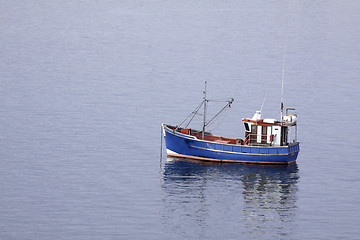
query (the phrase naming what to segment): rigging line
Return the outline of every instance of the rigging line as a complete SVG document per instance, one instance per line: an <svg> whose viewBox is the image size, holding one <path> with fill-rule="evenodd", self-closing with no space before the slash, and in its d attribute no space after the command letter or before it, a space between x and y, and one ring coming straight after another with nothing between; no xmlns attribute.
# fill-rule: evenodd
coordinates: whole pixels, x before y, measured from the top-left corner
<svg viewBox="0 0 360 240"><path fill-rule="evenodd" d="M202 115L198 113L198 112L204 103L206 101L202 101L196 110L195 112L194 110L194 115L193 116L190 120L186 126L187 127L193 119L195 116L196 115Z"/></svg>
<svg viewBox="0 0 360 240"><path fill-rule="evenodd" d="M192 117L186 125L185 128L187 128L192 121L196 115L202 115L198 113L198 112L204 103L204 101L202 102L201 103L195 111L193 111L193 116Z"/></svg>
<svg viewBox="0 0 360 240"><path fill-rule="evenodd" d="M211 102L228 102L232 100L230 99L231 100L217 99L209 99L206 101Z"/></svg>
<svg viewBox="0 0 360 240"><path fill-rule="evenodd" d="M225 111L222 118L221 118L219 122L218 120L218 124L214 127L212 127L212 130L211 128L210 132L217 128L222 124L226 117L229 112L230 111L226 111L227 110L229 109L226 109ZM216 122L217 121L214 121L210 123L209 126Z"/></svg>
<svg viewBox="0 0 360 240"><path fill-rule="evenodd" d="M232 100L228 101L228 105L227 103L226 106L223 107L214 117L205 124L207 126L221 113L228 107L230 108L232 103L233 103L234 99L230 99Z"/></svg>
<svg viewBox="0 0 360 240"><path fill-rule="evenodd" d="M203 103L203 101L202 101L199 106L194 109L185 119L185 120L182 121L179 126L180 126L187 121L188 118L192 115L194 115L191 119L187 125L187 127L197 113L201 107Z"/></svg>

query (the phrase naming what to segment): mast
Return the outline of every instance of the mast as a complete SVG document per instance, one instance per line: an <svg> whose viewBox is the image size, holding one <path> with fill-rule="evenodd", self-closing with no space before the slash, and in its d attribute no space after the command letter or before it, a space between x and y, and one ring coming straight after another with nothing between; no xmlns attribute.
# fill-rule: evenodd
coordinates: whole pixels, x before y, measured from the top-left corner
<svg viewBox="0 0 360 240"><path fill-rule="evenodd" d="M284 49L283 62L282 76L282 80L281 97L281 125L283 125L284 109L283 101L284 101L283 95L284 93L284 85L285 69L285 65L286 49L287 47L285 43Z"/></svg>
<svg viewBox="0 0 360 240"><path fill-rule="evenodd" d="M205 138L205 134L206 118L206 106L207 102L206 95L207 86L207 82L205 80L205 89L203 93L204 94L203 99L204 106L203 121L202 137L203 141Z"/></svg>

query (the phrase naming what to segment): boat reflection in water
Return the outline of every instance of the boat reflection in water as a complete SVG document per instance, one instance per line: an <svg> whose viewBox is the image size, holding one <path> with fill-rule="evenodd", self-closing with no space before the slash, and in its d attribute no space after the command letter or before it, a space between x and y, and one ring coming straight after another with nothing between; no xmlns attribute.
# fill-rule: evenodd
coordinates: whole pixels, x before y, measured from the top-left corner
<svg viewBox="0 0 360 240"><path fill-rule="evenodd" d="M298 170L296 163L287 166L231 164L202 162L169 157L162 168L163 209L161 214L166 228L165 232L171 237L175 236L205 238L213 237L224 238L233 238L241 236L256 237L264 239L275 238L291 238L296 215L297 183L299 179Z"/></svg>

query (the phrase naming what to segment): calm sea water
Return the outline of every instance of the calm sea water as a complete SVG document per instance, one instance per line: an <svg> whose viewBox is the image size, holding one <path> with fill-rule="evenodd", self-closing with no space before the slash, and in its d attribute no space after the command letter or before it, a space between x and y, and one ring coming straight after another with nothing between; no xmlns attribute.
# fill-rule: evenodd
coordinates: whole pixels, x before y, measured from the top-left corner
<svg viewBox="0 0 360 240"><path fill-rule="evenodd" d="M359 125L360 61L360 3L356 1L164 1L4 1L0 3L1 13L0 28L0 239L332 239L359 239L360 205ZM286 45L284 99L286 107L295 107L298 114L301 151L296 164L288 166L270 166L219 164L160 158L160 123L178 124L201 102L204 80L208 81L208 95L213 99L235 97L234 105L222 121L213 126L212 133L236 137L244 136L241 117L251 117L260 107L266 95L262 116L269 118L279 118L283 58Z"/></svg>

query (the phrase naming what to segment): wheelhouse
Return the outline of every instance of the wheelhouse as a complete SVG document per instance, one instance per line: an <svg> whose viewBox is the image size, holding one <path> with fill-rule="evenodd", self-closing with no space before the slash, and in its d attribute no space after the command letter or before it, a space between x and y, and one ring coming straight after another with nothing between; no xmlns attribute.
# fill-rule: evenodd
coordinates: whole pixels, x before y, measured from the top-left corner
<svg viewBox="0 0 360 240"><path fill-rule="evenodd" d="M242 121L244 122L245 132L245 144L248 145L261 146L259 145L267 146L284 146L288 145L291 141L296 143L297 139L297 128L296 121L297 119L295 114L288 115L289 108L286 112L286 116L283 117L283 121L278 121L274 119L261 119L261 112L257 111L251 119L247 118L243 118ZM294 126L294 132L289 131L292 126ZM293 139L289 139L290 132Z"/></svg>

